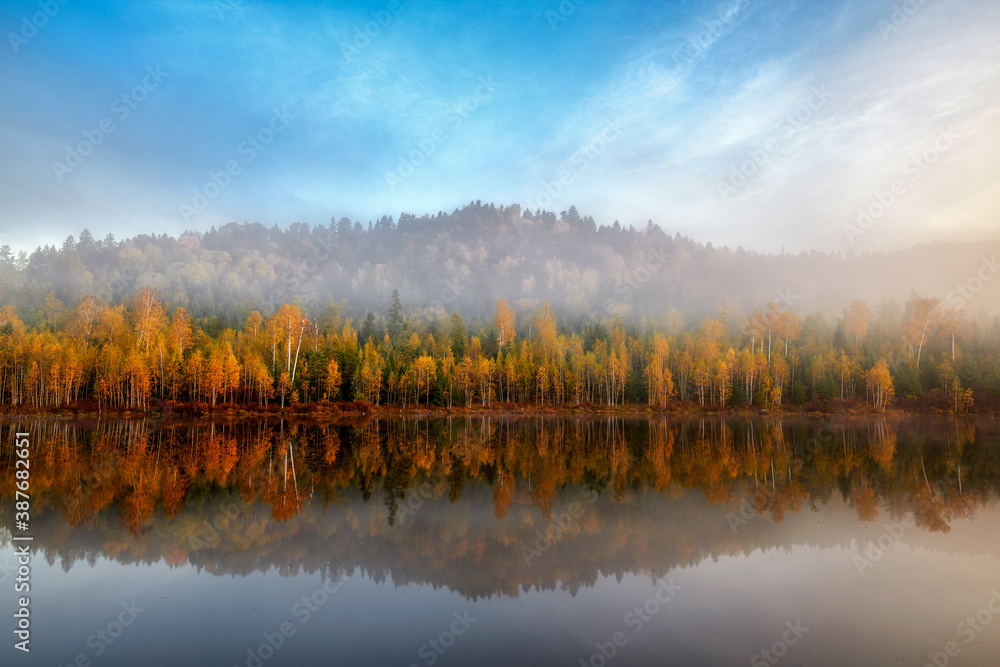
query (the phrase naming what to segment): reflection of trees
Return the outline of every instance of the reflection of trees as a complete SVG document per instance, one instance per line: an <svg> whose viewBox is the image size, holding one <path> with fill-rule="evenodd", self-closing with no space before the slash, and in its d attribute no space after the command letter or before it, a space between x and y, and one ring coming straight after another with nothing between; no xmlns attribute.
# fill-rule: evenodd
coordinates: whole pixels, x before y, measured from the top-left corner
<svg viewBox="0 0 1000 667"><path fill-rule="evenodd" d="M269 463L267 480L259 498L272 507L272 516L278 521L285 521L299 512L302 508L302 499L300 495L295 467L295 456L292 442L286 442L280 449L281 463L276 465L274 459Z"/></svg>
<svg viewBox="0 0 1000 667"><path fill-rule="evenodd" d="M285 568L322 565L321 556L285 544L296 530L316 531L328 555L345 564L364 562L378 576L402 577L401 562L418 581L444 581L453 575L453 562L475 561L484 572L496 572L503 591L568 581L581 586L597 577L596 570L576 568L573 562L614 563L626 553L650 563L669 556L674 565L704 558L704 516L692 516L670 498L700 496L724 513L744 503L777 523L808 506L824 505L837 491L863 522L875 520L882 511L897 519L911 512L925 531L947 531L952 522L968 517L1000 492L1000 458L997 428L987 422L941 421L895 423L888 419L849 421L823 426L808 420L698 420L532 419L381 420L338 425L297 422L247 422L157 426L142 420L101 422L82 428L46 421L32 425L36 448L32 480L41 521L55 521L49 508L56 509L67 527L49 533L66 545L72 533L100 539L100 552L120 558L166 559L174 565L189 560L211 568L257 569L262 562ZM524 563L509 552L534 541L575 502L584 512L554 536L545 577L520 570ZM655 521L671 527L669 538L648 533L636 517L651 504L661 508ZM381 541L380 557L356 553L334 533ZM219 521L219 497L238 499L242 510ZM578 489L597 491L601 500L591 505ZM748 549L743 533L725 549ZM395 519L404 504L414 509L405 522ZM81 553L70 548L64 556L72 561ZM0 468L14 465L6 453ZM207 545L191 546L195 537Z"/></svg>
<svg viewBox="0 0 1000 667"><path fill-rule="evenodd" d="M869 432L869 449L872 458L885 472L889 473L896 448L896 439L895 430L888 426L885 419L875 419L871 425Z"/></svg>
<svg viewBox="0 0 1000 667"><path fill-rule="evenodd" d="M160 505L168 518L180 514L188 496L226 487L271 506L276 519L288 519L317 497L325 503L357 486L367 495L380 491L387 507L393 507L424 479L446 488L451 502L461 499L466 479L478 479L494 488L494 515L501 520L510 508L527 504L550 516L559 490L568 485L586 485L622 500L639 488L663 492L678 489L698 489L713 504L748 496L754 507L778 519L786 511L797 511L805 500L822 503L837 487L862 520L873 520L884 503L894 517L913 510L925 526L940 531L950 519L966 517L996 484L996 462L976 443L973 424L957 420L929 434L923 427L901 433L885 418L817 429L815 424L772 420L730 422L708 419L674 422L662 418L635 422L618 419L469 419L429 421L407 419L370 421L350 427L301 423L210 423L202 428L173 426L158 429L143 421L102 422L86 430L42 421L44 455L36 484L49 493L71 525L80 525L95 514L117 506L125 523L138 534ZM904 456L897 456L901 436L908 447Z"/></svg>
<svg viewBox="0 0 1000 667"><path fill-rule="evenodd" d="M494 488L493 499L495 507L494 514L497 519L503 519L506 515L511 503L511 492L514 485L514 480L512 475L508 472L501 471L498 475L497 483Z"/></svg>
<svg viewBox="0 0 1000 667"><path fill-rule="evenodd" d="M183 507L183 503L189 484L187 476L180 471L177 466L172 465L165 468L162 491L162 497L165 513L168 519L176 516Z"/></svg>
<svg viewBox="0 0 1000 667"><path fill-rule="evenodd" d="M862 479L862 485L853 488L850 497L851 505L856 509L859 520L865 522L871 522L878 516L879 510L879 502L874 489Z"/></svg>
<svg viewBox="0 0 1000 667"><path fill-rule="evenodd" d="M671 481L671 468L670 459L673 452L674 438L674 429L669 426L664 419L650 421L648 442L645 452L646 468L648 472L644 482L656 491L662 491L666 490Z"/></svg>

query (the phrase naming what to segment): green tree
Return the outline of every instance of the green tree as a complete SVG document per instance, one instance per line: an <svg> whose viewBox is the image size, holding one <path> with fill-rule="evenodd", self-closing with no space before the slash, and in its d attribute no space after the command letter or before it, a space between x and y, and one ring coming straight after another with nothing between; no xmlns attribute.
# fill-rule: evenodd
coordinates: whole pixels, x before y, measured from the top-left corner
<svg viewBox="0 0 1000 667"><path fill-rule="evenodd" d="M464 358L468 345L468 333L463 318L459 313L456 312L451 314L451 327L449 337L449 341L452 352L456 359Z"/></svg>
<svg viewBox="0 0 1000 667"><path fill-rule="evenodd" d="M407 327L402 312L402 306L399 297L398 289L394 289L392 293L392 303L388 309L386 318L387 334L394 349L399 349L405 332Z"/></svg>

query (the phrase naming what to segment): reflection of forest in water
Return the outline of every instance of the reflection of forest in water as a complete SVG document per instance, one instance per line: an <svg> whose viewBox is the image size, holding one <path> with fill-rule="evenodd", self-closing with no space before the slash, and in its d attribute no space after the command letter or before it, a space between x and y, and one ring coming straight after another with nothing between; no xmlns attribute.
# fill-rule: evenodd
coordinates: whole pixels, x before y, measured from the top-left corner
<svg viewBox="0 0 1000 667"><path fill-rule="evenodd" d="M952 522L991 511L1000 490L1000 429L993 420L781 419L742 420L478 419L381 420L342 425L242 422L181 426L139 421L98 422L85 428L44 420L31 424L34 542L49 560L69 564L105 556L124 562L190 563L217 573L244 573L275 567L283 573L360 569L374 578L446 585L469 595L516 594L521 588L588 585L601 573L649 572L655 576L708 557L800 543L842 545L853 536L822 527L805 531L786 525L790 517L833 507L850 508L862 522L898 520L912 512L919 531L947 532ZM13 516L11 488L2 489L5 523ZM732 516L762 516L734 529ZM13 468L10 448L3 450L2 468ZM538 557L525 559L523 546L535 547Z"/></svg>

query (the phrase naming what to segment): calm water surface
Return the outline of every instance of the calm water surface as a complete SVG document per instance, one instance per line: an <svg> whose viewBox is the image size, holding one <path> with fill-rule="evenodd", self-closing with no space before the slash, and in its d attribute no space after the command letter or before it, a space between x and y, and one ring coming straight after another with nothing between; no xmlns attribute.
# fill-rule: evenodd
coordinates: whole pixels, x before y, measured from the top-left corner
<svg viewBox="0 0 1000 667"><path fill-rule="evenodd" d="M994 420L654 420L534 419L386 420L334 425L274 421L167 425L146 421L2 422L4 486L0 490L0 601L3 665L418 665L956 665L1000 665L1000 428ZM15 581L13 433L28 430L32 439L31 653L14 650Z"/></svg>

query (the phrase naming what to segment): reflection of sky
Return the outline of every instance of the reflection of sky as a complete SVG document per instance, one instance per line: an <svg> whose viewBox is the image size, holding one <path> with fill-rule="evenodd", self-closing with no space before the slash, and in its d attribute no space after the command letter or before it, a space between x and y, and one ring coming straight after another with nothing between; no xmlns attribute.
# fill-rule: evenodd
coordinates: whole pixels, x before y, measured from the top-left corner
<svg viewBox="0 0 1000 667"><path fill-rule="evenodd" d="M658 584L646 573L599 577L595 585L576 592L525 590L516 598L494 596L473 602L443 587L378 583L356 572L305 624L293 605L319 588L319 574L282 577L273 569L244 577L214 576L190 566L122 565L102 557L91 566L79 561L67 572L36 554L32 575L33 651L28 664L68 664L79 651L95 658L86 638L115 619L125 601L146 609L94 665L180 664L193 665L246 665L246 650L288 620L297 632L267 665L425 665L419 647L448 629L456 614L467 610L476 623L437 661L439 665L578 664L621 629L629 640L612 661L614 665L705 665L748 664L753 654L783 637L787 622L799 621L810 630L788 653L787 664L832 665L923 664L927 651L940 651L949 640L959 642L963 665L1000 664L1000 616L968 645L955 633L957 624L986 605L992 588L1000 589L1000 559L996 553L1000 519L996 503L977 509L975 520L955 521L946 535L908 527L901 541L861 576L856 568L850 540L879 539L888 520L884 512L872 523L862 525L837 496L817 512L789 513L781 524L755 518L737 531L765 531L776 546L743 555L720 555L668 574L683 589L636 634L625 615L651 598ZM11 618L12 594L0 595L0 616ZM673 503L700 511L704 501L691 496ZM648 521L644 532L671 531L671 524ZM718 507L718 531L731 535L723 507ZM4 664L13 664L8 643L0 651ZM0 565L12 558L9 544L0 551ZM429 504L419 512L434 513L448 505ZM480 569L475 575L490 581L492 572ZM362 539L355 535L341 535L342 540Z"/></svg>

